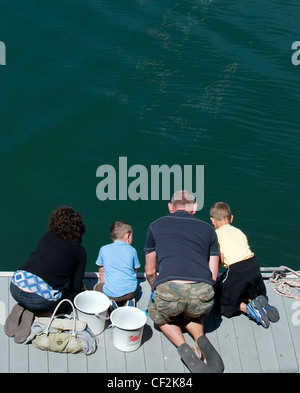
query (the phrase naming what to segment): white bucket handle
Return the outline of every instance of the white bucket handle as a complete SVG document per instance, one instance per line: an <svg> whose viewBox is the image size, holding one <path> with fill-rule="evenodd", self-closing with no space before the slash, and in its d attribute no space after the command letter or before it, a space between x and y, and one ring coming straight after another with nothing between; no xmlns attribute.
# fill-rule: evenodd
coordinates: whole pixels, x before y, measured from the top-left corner
<svg viewBox="0 0 300 393"><path fill-rule="evenodd" d="M103 317L102 313L95 313L95 315L96 317L101 319L104 320L108 320L109 318L109 316L107 312L105 317L104 315Z"/></svg>

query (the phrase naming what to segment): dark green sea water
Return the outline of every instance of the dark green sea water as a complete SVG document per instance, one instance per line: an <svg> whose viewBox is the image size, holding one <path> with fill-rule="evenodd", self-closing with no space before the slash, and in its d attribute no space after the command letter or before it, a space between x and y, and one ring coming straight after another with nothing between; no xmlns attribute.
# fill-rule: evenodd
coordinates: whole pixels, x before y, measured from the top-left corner
<svg viewBox="0 0 300 393"><path fill-rule="evenodd" d="M68 204L83 214L87 230L83 243L88 253L87 271L96 271L95 262L100 246L109 242L109 226L118 218L132 223L135 243L142 265L144 261L143 248L147 226L153 220L168 213L166 200L131 200L98 200L95 190L101 179L96 177L97 167L110 164L118 172L119 157L127 157L128 169L135 165L142 165L149 173L153 165L204 166L204 206L196 215L209 223L209 207L221 199L231 204L235 224L245 232L261 266L286 265L299 270L299 219L300 121L299 112L300 66L292 63L292 55L298 58L291 45L300 39L300 0L247 1L189 0L115 0L9 1L3 0L0 9L0 41L5 44L6 66L0 66L0 196L0 270L15 270L27 257L46 228L49 215L56 206Z"/></svg>

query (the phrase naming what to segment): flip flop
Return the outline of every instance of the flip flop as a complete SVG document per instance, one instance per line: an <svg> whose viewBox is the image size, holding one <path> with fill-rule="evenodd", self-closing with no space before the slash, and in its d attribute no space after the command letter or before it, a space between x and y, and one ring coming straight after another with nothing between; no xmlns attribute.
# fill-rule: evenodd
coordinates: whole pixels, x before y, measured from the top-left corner
<svg viewBox="0 0 300 393"><path fill-rule="evenodd" d="M24 309L20 304L16 304L12 309L6 321L4 328L6 335L10 337L14 337L15 334L20 323L20 320L22 315L24 311Z"/></svg>
<svg viewBox="0 0 300 393"><path fill-rule="evenodd" d="M177 348L177 350L183 362L192 373L211 373L212 371L201 359L200 360L190 346L186 343L184 343Z"/></svg>
<svg viewBox="0 0 300 393"><path fill-rule="evenodd" d="M17 343L22 343L27 339L30 334L32 324L35 316L33 315L35 314L30 311L25 309L21 317L21 321L18 327L14 336L14 341Z"/></svg>
<svg viewBox="0 0 300 393"><path fill-rule="evenodd" d="M205 335L203 335L198 337L197 342L198 347L203 354L212 373L223 373L224 369L224 364L219 354L213 346Z"/></svg>

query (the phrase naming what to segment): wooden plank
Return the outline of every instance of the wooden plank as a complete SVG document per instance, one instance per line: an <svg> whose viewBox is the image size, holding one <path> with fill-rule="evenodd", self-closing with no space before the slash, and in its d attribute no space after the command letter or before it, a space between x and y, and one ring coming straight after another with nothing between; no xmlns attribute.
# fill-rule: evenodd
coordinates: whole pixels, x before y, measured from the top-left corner
<svg viewBox="0 0 300 393"><path fill-rule="evenodd" d="M261 371L255 338L253 332L253 325L257 323L253 321L248 318L246 315L241 315L233 318L235 334L236 340L238 347L241 365L243 371L249 373L257 373L261 372ZM264 329L261 325L259 329Z"/></svg>
<svg viewBox="0 0 300 393"><path fill-rule="evenodd" d="M272 332L276 350L280 372L285 373L291 373L298 372L299 368L298 363L296 356L292 335L293 332L289 323L290 315L289 317L290 312L286 306L288 303L292 303L294 299L288 299L285 303L283 297L278 295L270 289L268 291L269 303L273 305L278 309L280 316L280 321L272 325Z"/></svg>
<svg viewBox="0 0 300 393"><path fill-rule="evenodd" d="M120 351L114 347L113 342L112 332L112 328L110 328L105 330L105 346L106 350L107 368L107 372L110 373L125 373L127 372L126 365L125 353Z"/></svg>
<svg viewBox="0 0 300 393"><path fill-rule="evenodd" d="M101 333L101 334L97 335L98 343L98 345L97 349L95 353L87 356L87 371L90 373L107 373L106 349L105 342L105 330ZM106 323L105 328L109 325L107 320Z"/></svg>
<svg viewBox="0 0 300 393"><path fill-rule="evenodd" d="M181 360L180 355L178 354L176 346L172 343L161 333L161 343L162 347L164 364L164 368L166 373L183 373L185 368L186 368L183 364Z"/></svg>
<svg viewBox="0 0 300 393"><path fill-rule="evenodd" d="M66 373L68 372L68 368L67 355L62 353L58 353L49 351L48 354L48 365L49 373Z"/></svg>
<svg viewBox="0 0 300 393"><path fill-rule="evenodd" d="M10 366L9 368L10 362L9 357L10 353L9 344L9 339L6 335L4 331L4 326L0 326L0 373L9 373L10 371Z"/></svg>
<svg viewBox="0 0 300 393"><path fill-rule="evenodd" d="M256 324L253 324L253 329L256 342L257 351L262 373L276 373L280 372L280 369L276 350L276 346L273 335L273 330L277 326L270 322L270 327L267 329L265 329L260 326ZM268 280L266 283L267 293L267 297L270 297L270 304L273 304L272 297L272 286L270 286Z"/></svg>
<svg viewBox="0 0 300 393"><path fill-rule="evenodd" d="M295 355L297 362L299 373L300 371L300 333L299 335L300 327L300 300L289 298L283 297L282 299L288 322L291 333L294 351L295 351Z"/></svg>
<svg viewBox="0 0 300 393"><path fill-rule="evenodd" d="M68 355L67 353L68 367L68 372L71 373L86 373L87 371L87 361L86 356L84 353L74 354L69 353Z"/></svg>
<svg viewBox="0 0 300 393"><path fill-rule="evenodd" d="M275 343L273 338L272 325L267 329L264 329L262 326L255 324L252 325L257 349L258 359L262 373L276 373L280 372Z"/></svg>
<svg viewBox="0 0 300 393"><path fill-rule="evenodd" d="M216 310L215 306L215 304L213 308L210 312L205 318L204 321L204 332L207 337L211 343L218 352L222 358L223 361L223 359L220 346L217 330L220 326L222 319L220 315Z"/></svg>
<svg viewBox="0 0 300 393"><path fill-rule="evenodd" d="M143 345L142 343L141 345L137 350L130 352L125 353L126 365L127 374L128 373L144 373L146 372L145 361L145 357Z"/></svg>
<svg viewBox="0 0 300 393"><path fill-rule="evenodd" d="M48 352L39 349L34 347L34 345L30 344L28 344L28 368L30 373L47 373L49 372L48 363Z"/></svg>
<svg viewBox="0 0 300 393"><path fill-rule="evenodd" d="M148 325L150 328L147 334L147 341L145 341L143 345L144 349L145 357L145 367L147 373L165 373L165 367L164 356L162 347L161 338L162 333L154 327L152 321L149 321Z"/></svg>
<svg viewBox="0 0 300 393"><path fill-rule="evenodd" d="M13 338L10 338L10 354L9 358L10 366L10 373L29 373L29 350L28 345L22 344L16 344ZM10 313L12 309L16 303L9 291L8 294L8 312ZM8 278L10 284L11 278Z"/></svg>
<svg viewBox="0 0 300 393"><path fill-rule="evenodd" d="M220 325L216 332L217 332L218 342L219 342L220 354L223 360L225 367L224 372L229 373L240 373L244 371L241 366L239 350L237 343L234 327L233 320L223 317Z"/></svg>
<svg viewBox="0 0 300 393"><path fill-rule="evenodd" d="M13 345L10 345L10 372L13 373L28 373L29 371L29 349L27 345L21 344L17 344L13 343ZM12 338L10 343L14 342Z"/></svg>
<svg viewBox="0 0 300 393"><path fill-rule="evenodd" d="M11 371L9 367L10 363L9 358L10 353L9 342L10 339L5 335L4 328L5 322L8 315L8 305L9 301L8 298L9 286L9 282L7 277L0 277L0 301L1 315L0 338L0 349L1 353L0 358L0 373L7 373Z"/></svg>
<svg viewBox="0 0 300 393"><path fill-rule="evenodd" d="M162 334L158 328L154 326L154 323L148 315L146 324L144 328L142 343L144 354L144 358L145 368L146 372L151 373L164 373L165 369L164 356L162 348L161 334ZM151 292L151 288L145 278L141 278L139 282L137 298L137 307L142 310L147 310L150 296Z"/></svg>

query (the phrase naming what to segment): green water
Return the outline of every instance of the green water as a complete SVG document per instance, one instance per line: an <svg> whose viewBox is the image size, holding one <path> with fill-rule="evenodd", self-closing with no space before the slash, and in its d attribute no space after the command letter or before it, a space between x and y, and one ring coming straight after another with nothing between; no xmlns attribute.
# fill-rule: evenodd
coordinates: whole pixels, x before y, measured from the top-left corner
<svg viewBox="0 0 300 393"><path fill-rule="evenodd" d="M1 192L0 207L0 252L1 270L15 270L27 257L46 228L49 215L56 206L68 204L83 214L87 230L83 242L88 254L87 272L96 270L95 262L100 246L109 242L109 227L114 220L121 219L133 224L134 240L142 266L144 262L143 247L148 223L167 212L167 201L161 197L157 200L99 200L95 191L101 179L96 177L97 167L110 164L118 172L119 157L127 157L128 169L135 165L143 166L149 175L153 165L204 166L204 207L196 215L209 223L209 208L216 201L223 200L231 204L235 224L245 232L261 266L287 265L299 270L298 243L298 209L300 152L299 107L300 67L292 63L292 44L300 39L299 19L300 11L299 1L227 1L191 0L79 1L21 1L14 3L1 1L0 39L6 46L6 66L0 66L0 169ZM128 178L129 185L135 178Z"/></svg>

